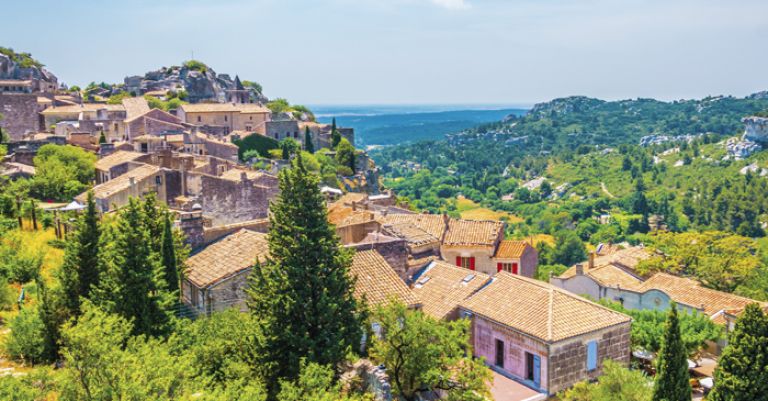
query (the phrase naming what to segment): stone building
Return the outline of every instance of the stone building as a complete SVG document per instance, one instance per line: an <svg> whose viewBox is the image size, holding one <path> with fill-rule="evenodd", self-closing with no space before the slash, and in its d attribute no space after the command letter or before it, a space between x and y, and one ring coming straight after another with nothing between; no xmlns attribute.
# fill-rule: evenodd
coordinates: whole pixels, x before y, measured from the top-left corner
<svg viewBox="0 0 768 401"><path fill-rule="evenodd" d="M595 379L601 374L604 361L610 359L628 367L630 356L630 332L631 318L546 283L502 271L496 274L492 281L459 304L459 315L471 320L471 339L475 356L484 357L495 371L510 376L539 391L551 395L568 388L579 381Z"/></svg>
<svg viewBox="0 0 768 401"><path fill-rule="evenodd" d="M393 299L403 303L411 309L418 309L422 306L419 299L395 272L385 258L374 249L356 251L350 269L350 275L356 278L355 289L355 297L361 300L365 298L369 306L373 308L386 304Z"/></svg>
<svg viewBox="0 0 768 401"><path fill-rule="evenodd" d="M25 134L38 132L41 128L41 120L38 113L45 107L38 102L40 98L37 94L31 93L0 93L0 114L4 115L0 123L0 127L5 132L9 134L11 141L20 141Z"/></svg>
<svg viewBox="0 0 768 401"><path fill-rule="evenodd" d="M504 223L499 221L480 221L448 219L447 229L444 235L441 247L441 255L444 260L455 261L457 265L472 270L476 270L491 275L497 271L497 267L493 260L496 250L504 236Z"/></svg>
<svg viewBox="0 0 768 401"><path fill-rule="evenodd" d="M285 119L281 120L272 120L265 123L266 135L268 137L280 141L289 138L293 139L300 143L304 148L304 131L300 131L298 121L291 119Z"/></svg>
<svg viewBox="0 0 768 401"><path fill-rule="evenodd" d="M234 307L246 311L245 301L246 297L247 279L257 259L264 260L269 256L268 244L266 234L243 229L224 237L211 244L196 251L186 260L187 270L181 286L182 300L197 313L206 314Z"/></svg>
<svg viewBox="0 0 768 401"><path fill-rule="evenodd" d="M179 133L188 128L183 125L182 120L175 116L169 113L159 109L152 109L128 119L125 120L126 128L126 134L127 140L144 135L158 136L170 133Z"/></svg>
<svg viewBox="0 0 768 401"><path fill-rule="evenodd" d="M478 272L469 272L465 269L443 261L432 261L424 269L414 276L412 287L413 292L418 296L422 303L422 310L427 314L437 319L454 320L459 317L458 310L459 304L490 282L491 276Z"/></svg>
<svg viewBox="0 0 768 401"><path fill-rule="evenodd" d="M499 244L494 255L493 259L496 264L497 271L506 271L515 274L519 274L528 277L534 277L537 268L538 260L538 252L532 245L525 241L513 240L502 240Z"/></svg>
<svg viewBox="0 0 768 401"><path fill-rule="evenodd" d="M173 196L173 191L169 186L168 179L169 171L156 166L141 164L133 168L129 168L127 172L117 177L96 186L92 189L97 208L102 214L127 205L129 198L141 198L150 193L155 193L159 199L165 201L169 195ZM85 204L87 197L87 191L74 198L81 204Z"/></svg>
<svg viewBox="0 0 768 401"><path fill-rule="evenodd" d="M365 251L374 250L384 258L391 268L400 278L404 283L408 278L408 251L406 246L406 242L404 239L388 236L379 232L375 232L369 234L359 242L348 245L346 247L353 248L358 252Z"/></svg>
<svg viewBox="0 0 768 401"><path fill-rule="evenodd" d="M126 173L131 168L139 165L136 163L130 163L138 161L147 156L143 153L119 150L97 160L95 164L96 174L96 185L101 184Z"/></svg>
<svg viewBox="0 0 768 401"><path fill-rule="evenodd" d="M197 104L184 104L177 111L177 116L186 123L204 127L211 127L218 132L226 135L234 131L256 132L263 135L266 135L265 123L270 120L271 111L265 107L258 104L226 103L199 103Z"/></svg>

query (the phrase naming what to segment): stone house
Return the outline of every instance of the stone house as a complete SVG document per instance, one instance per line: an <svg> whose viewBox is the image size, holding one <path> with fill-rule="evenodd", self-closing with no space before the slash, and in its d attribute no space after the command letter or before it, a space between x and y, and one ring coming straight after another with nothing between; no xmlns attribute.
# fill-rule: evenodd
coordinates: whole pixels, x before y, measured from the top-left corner
<svg viewBox="0 0 768 401"><path fill-rule="evenodd" d="M309 128L315 151L325 148L331 149L332 141L331 135L332 125L330 124L326 124L310 121L303 121L298 122L299 130L299 138L304 137L305 129ZM337 127L337 130L342 138L346 138L350 143L354 144L355 137L353 128Z"/></svg>
<svg viewBox="0 0 768 401"><path fill-rule="evenodd" d="M486 274L491 275L497 272L497 266L494 257L504 235L504 223L499 221L481 221L448 219L447 226L440 249L442 259L451 262L455 261L456 265L472 270L476 270Z"/></svg>
<svg viewBox="0 0 768 401"><path fill-rule="evenodd" d="M122 207L128 204L129 197L140 198L149 193L155 193L160 200L165 201L171 191L168 187L168 179L169 171L156 166L145 164L141 164L117 177L93 187L94 198L98 209L102 214ZM87 191L74 198L81 204L85 204L87 197Z"/></svg>
<svg viewBox="0 0 768 401"><path fill-rule="evenodd" d="M471 339L475 356L484 358L495 371L515 379L539 391L551 395L568 388L579 381L596 379L601 373L604 361L610 359L627 367L630 359L630 332L631 318L549 284L503 271L497 273L489 283L459 304L459 315L471 320Z"/></svg>
<svg viewBox="0 0 768 401"><path fill-rule="evenodd" d="M219 127L224 136L234 131L256 132L263 135L266 135L265 123L270 120L271 111L265 107L258 104L226 103L200 103L196 104L184 104L177 111L177 116L186 123L201 126Z"/></svg>
<svg viewBox="0 0 768 401"><path fill-rule="evenodd" d="M106 182L125 173L131 168L136 166L136 163L132 167L131 162L135 162L147 157L145 154L136 152L118 150L96 161L95 165L96 175L96 185L101 184Z"/></svg>
<svg viewBox="0 0 768 401"><path fill-rule="evenodd" d="M293 139L300 143L304 147L304 131L300 131L298 122L293 119L284 119L282 120L272 120L265 123L266 135L268 137L280 141L289 138Z"/></svg>
<svg viewBox="0 0 768 401"><path fill-rule="evenodd" d="M391 268L400 278L404 282L408 280L408 251L406 245L406 240L386 235L380 232L369 233L369 234L359 242L347 245L346 246L354 249L359 252L374 250L384 258Z"/></svg>
<svg viewBox="0 0 768 401"><path fill-rule="evenodd" d="M158 109L152 109L133 117L125 120L127 140L144 135L162 135L168 133L176 133L184 131L186 129L181 119L165 111Z"/></svg>
<svg viewBox="0 0 768 401"><path fill-rule="evenodd" d="M526 241L510 240L502 240L499 244L493 258L496 264L497 271L506 271L511 273L533 278L536 272L538 261L538 251Z"/></svg>
<svg viewBox="0 0 768 401"><path fill-rule="evenodd" d="M265 260L269 254L267 238L266 234L243 229L224 237L203 248L196 250L187 260L187 270L181 286L182 297L183 301L199 314L207 314L233 307L246 310L245 301L246 297L247 279L257 259Z"/></svg>

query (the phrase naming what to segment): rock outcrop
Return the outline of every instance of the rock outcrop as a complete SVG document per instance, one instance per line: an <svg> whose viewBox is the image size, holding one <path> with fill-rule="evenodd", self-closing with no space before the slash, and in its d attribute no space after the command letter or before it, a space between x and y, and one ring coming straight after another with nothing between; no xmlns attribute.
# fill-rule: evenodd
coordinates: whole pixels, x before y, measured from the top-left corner
<svg viewBox="0 0 768 401"><path fill-rule="evenodd" d="M742 121L745 125L745 130L743 139L745 139L764 144L768 143L768 118L753 116L742 119Z"/></svg>
<svg viewBox="0 0 768 401"><path fill-rule="evenodd" d="M232 96L244 94L249 102L264 102L269 101L260 91L253 87L244 87L236 76L234 80L227 74L218 74L208 66L198 67L183 66L163 67L158 70L148 72L143 76L129 76L124 79L125 90L138 95L154 91L178 91L183 90L187 92L189 102L193 103L206 102L225 102L232 101Z"/></svg>

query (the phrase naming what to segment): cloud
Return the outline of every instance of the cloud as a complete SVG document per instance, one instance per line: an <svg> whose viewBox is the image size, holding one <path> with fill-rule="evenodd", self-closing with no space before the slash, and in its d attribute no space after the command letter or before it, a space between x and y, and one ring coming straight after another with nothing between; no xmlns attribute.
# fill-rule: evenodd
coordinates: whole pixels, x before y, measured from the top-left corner
<svg viewBox="0 0 768 401"><path fill-rule="evenodd" d="M467 9L471 7L471 4L464 0L429 0L434 4L444 8L456 10Z"/></svg>

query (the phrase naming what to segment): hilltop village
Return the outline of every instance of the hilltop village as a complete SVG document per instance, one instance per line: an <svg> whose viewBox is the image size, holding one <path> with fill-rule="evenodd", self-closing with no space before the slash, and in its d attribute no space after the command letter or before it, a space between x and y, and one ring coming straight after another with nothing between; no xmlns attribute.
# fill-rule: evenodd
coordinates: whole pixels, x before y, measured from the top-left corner
<svg viewBox="0 0 768 401"><path fill-rule="evenodd" d="M51 170L48 160L66 152L90 162L88 177L54 192L41 184L40 196L31 196L36 189L7 193L9 225L6 232L55 232L54 242L71 255L67 243L80 240L89 214L128 231L130 214L144 207L143 217L161 209L178 243L160 230L133 243L158 242L162 232L162 260L166 264L168 252L181 262L174 318L181 319L180 325L193 325L233 311L258 316L272 294L253 295L254 281L265 280L271 262L287 255L274 244L287 232L292 236L283 244L314 244L310 235L281 226L291 218L310 220L315 212L331 230L332 244L316 260L352 255L348 269L354 300L374 310L385 310L390 303L451 328L466 327L459 337L467 339L450 362L435 356L455 378L423 378L416 390L401 383L397 368L386 364L379 344L398 329L379 314L363 323L360 355L343 374L357 376L365 393L377 400L448 398L460 390L472 395L453 399L544 400L599 378L608 369L630 366L630 362L651 365L661 352L658 343L639 350L636 325L643 313L667 314L671 306L715 333L690 344L690 373L698 392L709 391L715 367L740 316L751 303L768 308L768 304L707 287L696 279L667 272L647 273L638 268L644 261L664 255L639 243L604 241L563 272L541 277L539 242L511 230L506 219L469 219L447 214L419 212L380 183L378 169L365 152L355 149L354 129L316 122L309 109L265 97L259 85L215 72L199 61L126 78L122 84L67 88L51 72L16 55L0 54L0 125L4 134L0 184L7 189L38 178L42 184ZM310 204L287 197L284 191L322 200L311 212L299 208ZM479 375L479 386L462 387L467 365ZM117 289L136 277L116 274ZM750 133L763 118L746 119ZM10 279L23 295L26 282ZM284 288L301 289L303 282L292 282ZM131 264L130 251L118 262ZM11 367L8 374L25 376ZM38 282L38 294L46 293Z"/></svg>

